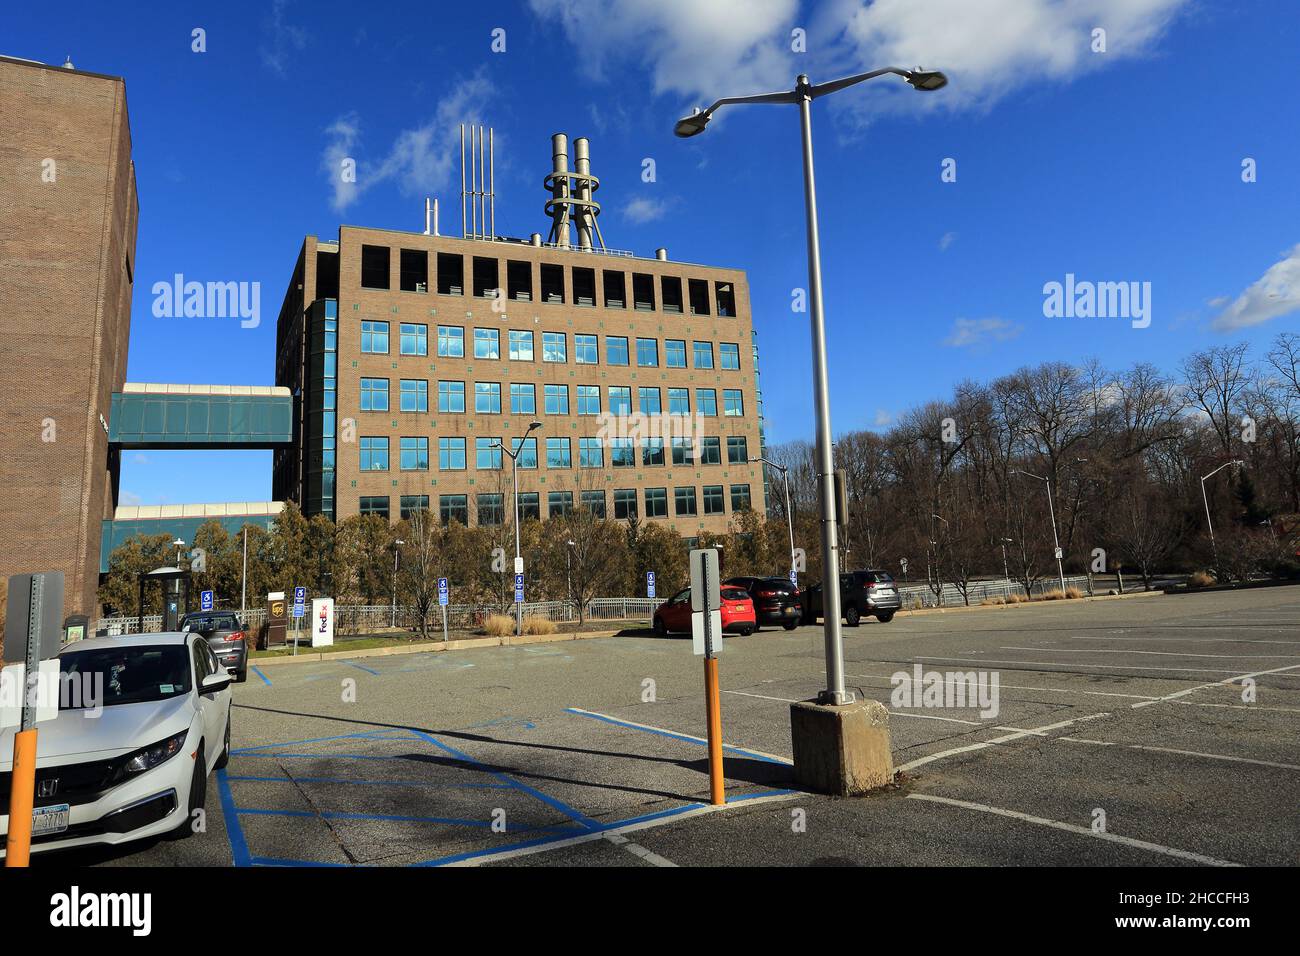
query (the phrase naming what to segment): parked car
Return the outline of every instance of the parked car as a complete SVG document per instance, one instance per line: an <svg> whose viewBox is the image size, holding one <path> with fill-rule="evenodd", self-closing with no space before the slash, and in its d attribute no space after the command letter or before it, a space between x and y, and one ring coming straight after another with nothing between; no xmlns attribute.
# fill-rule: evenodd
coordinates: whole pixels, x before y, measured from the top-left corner
<svg viewBox="0 0 1300 956"><path fill-rule="evenodd" d="M233 674L236 682L246 681L248 666L248 650L246 634L235 612L226 609L202 612L192 612L184 616L180 622L181 630L199 633L207 640L219 662Z"/></svg>
<svg viewBox="0 0 1300 956"><path fill-rule="evenodd" d="M790 631L800 624L803 618L803 600L801 590L784 577L763 577L741 576L726 579L723 584L743 588L753 600L757 625L778 625Z"/></svg>
<svg viewBox="0 0 1300 956"><path fill-rule="evenodd" d="M888 623L901 606L901 599L895 582L891 575L881 570L850 571L840 575L840 592L841 613L845 623L853 627L858 626L862 617L873 616L882 623ZM822 584L818 583L809 587L806 592L805 615L809 623L815 623L823 614Z"/></svg>
<svg viewBox="0 0 1300 956"><path fill-rule="evenodd" d="M740 588L723 585L720 589L721 606L720 611L724 633L736 633L747 637L756 630L755 610L749 594ZM656 633L662 635L674 632L692 632L691 588L686 588L658 607L654 613L653 626Z"/></svg>
<svg viewBox="0 0 1300 956"><path fill-rule="evenodd" d="M36 765L31 850L35 852L95 844L118 844L165 834L189 837L193 812L205 806L208 774L225 766L230 753L230 674L219 664L207 642L195 632L166 632L123 637L86 639L70 645L59 654L61 700L58 716L39 725L39 750ZM0 732L0 823L0 836L8 833L14 727ZM95 708L103 710L91 720Z"/></svg>

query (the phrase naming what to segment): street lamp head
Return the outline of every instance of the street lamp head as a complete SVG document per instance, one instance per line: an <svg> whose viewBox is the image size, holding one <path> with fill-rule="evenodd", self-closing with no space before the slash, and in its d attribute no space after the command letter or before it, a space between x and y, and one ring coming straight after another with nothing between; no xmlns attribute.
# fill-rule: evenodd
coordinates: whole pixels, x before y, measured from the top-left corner
<svg viewBox="0 0 1300 956"><path fill-rule="evenodd" d="M695 108L691 115L679 119L675 125L674 132L677 137L688 138L703 132L711 118L710 114Z"/></svg>
<svg viewBox="0 0 1300 956"><path fill-rule="evenodd" d="M185 541L179 537L172 542L173 546L178 547L184 547Z"/></svg>
<svg viewBox="0 0 1300 956"><path fill-rule="evenodd" d="M529 432L538 428L542 427L542 422L535 420L530 423L528 429Z"/></svg>
<svg viewBox="0 0 1300 956"><path fill-rule="evenodd" d="M905 79L915 90L925 92L938 90L947 85L947 77L941 71L927 71L918 69L907 73Z"/></svg>

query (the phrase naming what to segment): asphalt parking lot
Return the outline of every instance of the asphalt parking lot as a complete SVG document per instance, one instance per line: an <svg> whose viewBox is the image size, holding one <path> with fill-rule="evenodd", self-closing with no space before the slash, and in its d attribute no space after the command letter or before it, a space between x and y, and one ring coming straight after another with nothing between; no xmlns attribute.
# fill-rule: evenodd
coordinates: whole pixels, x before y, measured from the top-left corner
<svg viewBox="0 0 1300 956"><path fill-rule="evenodd" d="M229 766L210 785L207 831L186 840L37 856L36 865L1006 865L1286 865L1300 861L1300 826L1294 794L1300 779L1300 587L1074 602L910 615L845 630L849 685L889 706L898 786L866 798L841 800L799 792L791 780L788 702L813 696L824 678L820 627L728 638L720 660L729 806L707 808L702 665L686 639L631 636L487 649L262 666L234 690L234 746ZM973 671L998 678L997 712L967 706L894 707L890 675L919 666L939 674Z"/></svg>

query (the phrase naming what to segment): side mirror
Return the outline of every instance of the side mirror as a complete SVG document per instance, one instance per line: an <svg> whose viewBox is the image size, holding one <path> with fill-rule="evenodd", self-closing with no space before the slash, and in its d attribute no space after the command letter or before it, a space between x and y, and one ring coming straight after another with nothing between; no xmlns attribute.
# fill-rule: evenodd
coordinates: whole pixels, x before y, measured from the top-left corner
<svg viewBox="0 0 1300 956"><path fill-rule="evenodd" d="M203 679L201 683L200 692L205 695L223 690L229 687L231 683L231 678L228 672L223 668L220 672L209 675Z"/></svg>

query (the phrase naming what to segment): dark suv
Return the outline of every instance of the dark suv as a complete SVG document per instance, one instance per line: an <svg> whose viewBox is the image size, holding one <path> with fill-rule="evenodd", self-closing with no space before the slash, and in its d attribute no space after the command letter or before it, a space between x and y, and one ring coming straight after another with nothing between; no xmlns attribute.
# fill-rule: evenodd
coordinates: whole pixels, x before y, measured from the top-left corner
<svg viewBox="0 0 1300 956"><path fill-rule="evenodd" d="M248 666L248 652L245 633L234 611L215 610L189 613L183 617L180 624L181 630L198 633L206 639L218 661L232 674L237 682L246 681Z"/></svg>
<svg viewBox="0 0 1300 956"><path fill-rule="evenodd" d="M725 585L738 587L748 592L753 602L756 624L760 627L765 624L782 626L787 630L792 630L800 624L803 617L803 603L801 591L786 578L741 576L728 578L721 583Z"/></svg>
<svg viewBox="0 0 1300 956"><path fill-rule="evenodd" d="M841 613L845 622L852 627L858 626L862 617L873 616L882 623L888 623L901 606L901 599L894 580L887 572L879 570L850 571L840 575L840 592ZM814 623L823 613L822 587L820 583L811 586L806 592L805 615L809 623Z"/></svg>

